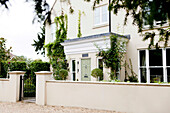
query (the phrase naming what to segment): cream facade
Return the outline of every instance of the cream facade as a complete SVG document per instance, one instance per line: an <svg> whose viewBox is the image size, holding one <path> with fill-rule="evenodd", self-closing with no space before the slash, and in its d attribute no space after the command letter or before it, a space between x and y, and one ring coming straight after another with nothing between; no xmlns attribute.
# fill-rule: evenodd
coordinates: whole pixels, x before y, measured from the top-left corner
<svg viewBox="0 0 170 113"><path fill-rule="evenodd" d="M69 64L69 78L67 79L74 80L85 80L95 81L96 79L90 76L89 71L91 71L95 68L99 68L99 63L101 58L95 57L98 50L95 45L96 42L100 47L104 49L109 48L109 37L111 33L115 33L124 36L123 40L127 40L128 42L126 48L126 52L125 59L130 66L129 59L131 59L133 67L134 73L138 74L138 78L139 82L146 82L150 83L155 78L159 78L163 82L169 82L168 77L169 72L168 65L165 63L168 61L166 57L166 53L169 53L169 49L163 50L162 48L161 51L162 53L161 65L153 64L152 66L147 62L156 62L156 58L155 61L150 60L149 55L153 51L147 50L149 41L143 41L143 37L138 32L138 27L132 24L132 20L129 16L128 21L126 26L124 26L124 22L125 12L124 10L119 11L118 15L114 15L111 11L111 21L110 25L111 29L109 32L109 13L107 9L108 4L108 0L104 0L100 4L96 6L95 10L92 9L93 5L93 1L89 2L85 2L80 0L69 0L75 13L71 14L69 12L69 4L66 2L61 2L58 0L56 0L53 7L51 11L51 16L52 24L50 25L46 22L45 26L46 30L46 38L45 43L47 44L55 40L54 29L54 17L61 15L62 10L68 17L68 31L67 38L71 40L66 40L63 44L67 60ZM77 38L78 30L78 16L79 9L82 13L81 18L81 28L82 38ZM110 69L106 68L103 64L104 79L108 81L109 77ZM122 67L119 74L121 76L117 77L123 82L125 78L125 71L124 67ZM145 62L144 65L143 67L141 62ZM130 76L130 70L127 70L127 71ZM153 72L158 72L159 75L157 75ZM144 49L144 53L140 52ZM89 79L84 79L83 76L87 78ZM148 29L144 30L148 32ZM156 56L151 56L154 57Z"/></svg>

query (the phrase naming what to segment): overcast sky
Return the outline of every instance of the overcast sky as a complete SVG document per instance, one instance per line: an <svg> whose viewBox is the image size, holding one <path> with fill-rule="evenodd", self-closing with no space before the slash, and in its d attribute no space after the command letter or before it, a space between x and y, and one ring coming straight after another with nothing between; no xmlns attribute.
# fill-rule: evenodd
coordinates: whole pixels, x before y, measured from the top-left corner
<svg viewBox="0 0 170 113"><path fill-rule="evenodd" d="M3 10L3 12L1 7L0 10L0 37L7 39L7 45L8 49L11 45L12 46L13 54L18 56L22 56L21 55L28 57L27 58L37 59L39 58L43 59L42 55L37 55L33 46L30 45L33 43L33 39L37 39L37 32L39 32L41 30L39 29L40 25L38 24L32 24L32 21L34 16L33 12L34 12L33 8L34 9L30 3L25 3L26 0L10 0L11 2L11 7L10 5L8 12L7 10ZM48 0L50 4L53 4L54 0Z"/></svg>

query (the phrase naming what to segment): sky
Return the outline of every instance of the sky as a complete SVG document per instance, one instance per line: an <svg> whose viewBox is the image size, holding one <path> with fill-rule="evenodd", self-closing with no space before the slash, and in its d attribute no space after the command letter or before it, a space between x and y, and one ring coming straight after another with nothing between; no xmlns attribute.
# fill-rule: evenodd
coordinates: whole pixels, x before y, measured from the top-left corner
<svg viewBox="0 0 170 113"><path fill-rule="evenodd" d="M34 43L33 41L34 39L37 40L37 33L41 31L40 28L40 24L36 23L37 24L32 24L32 22L34 15L34 8L31 3L25 2L27 0L10 0L10 4L9 10L7 10L1 7L0 10L0 37L2 37L6 39L7 41L6 46L7 44L7 48L12 47L12 54L19 56L23 55L24 56L28 58L37 59L44 59L42 55L37 55L33 46L30 45ZM53 4L54 0L48 0L50 6Z"/></svg>

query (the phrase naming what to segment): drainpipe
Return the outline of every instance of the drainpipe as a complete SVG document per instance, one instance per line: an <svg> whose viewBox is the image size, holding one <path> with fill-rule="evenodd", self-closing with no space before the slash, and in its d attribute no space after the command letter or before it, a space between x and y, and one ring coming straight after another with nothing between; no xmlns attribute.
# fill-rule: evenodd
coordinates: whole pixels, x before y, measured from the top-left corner
<svg viewBox="0 0 170 113"><path fill-rule="evenodd" d="M109 9L109 33L111 33L111 11ZM109 4L110 6L110 1L112 0L109 0Z"/></svg>

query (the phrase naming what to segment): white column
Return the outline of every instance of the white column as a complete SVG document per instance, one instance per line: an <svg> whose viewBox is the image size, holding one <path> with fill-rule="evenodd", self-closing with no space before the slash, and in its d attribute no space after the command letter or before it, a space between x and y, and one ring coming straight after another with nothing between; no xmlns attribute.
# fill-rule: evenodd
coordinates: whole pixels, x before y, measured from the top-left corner
<svg viewBox="0 0 170 113"><path fill-rule="evenodd" d="M10 102L17 102L19 99L20 85L20 76L22 76L26 73L23 71L11 71L13 72L9 72L10 78L9 77L10 83L10 94L11 92L10 96L11 100L10 98Z"/></svg>
<svg viewBox="0 0 170 113"><path fill-rule="evenodd" d="M162 49L163 59L163 82L167 82L167 75L166 62L166 49L164 48Z"/></svg>
<svg viewBox="0 0 170 113"><path fill-rule="evenodd" d="M36 104L41 105L45 105L46 103L46 81L51 79L52 72L46 71L42 71L34 73L36 74Z"/></svg>
<svg viewBox="0 0 170 113"><path fill-rule="evenodd" d="M146 49L146 64L147 76L147 83L150 83L150 75L149 62L149 51L150 50Z"/></svg>

